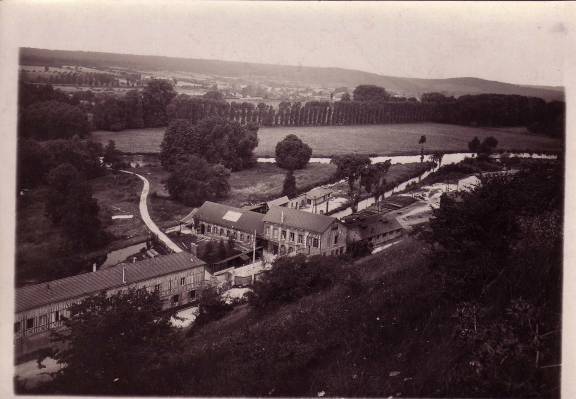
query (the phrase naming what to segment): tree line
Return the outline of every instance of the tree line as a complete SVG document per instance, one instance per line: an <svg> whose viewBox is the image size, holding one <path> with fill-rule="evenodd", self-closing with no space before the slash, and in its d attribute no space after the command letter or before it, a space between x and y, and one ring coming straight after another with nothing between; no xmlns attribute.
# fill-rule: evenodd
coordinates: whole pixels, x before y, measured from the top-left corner
<svg viewBox="0 0 576 399"><path fill-rule="evenodd" d="M121 87L120 80L123 77L126 81L126 85L130 87L138 87L141 83L139 74L129 74L127 73L120 77L114 74L101 72L92 72L60 71L50 72L49 67L45 67L45 74L38 74L25 71L20 71L20 79L27 82L52 84L85 86L96 87Z"/></svg>
<svg viewBox="0 0 576 399"><path fill-rule="evenodd" d="M114 131L135 128L167 126L172 120L185 119L194 123L211 116L218 117L245 125L270 126L329 126L426 122L446 123L460 125L493 127L504 126L525 126L535 133L564 137L565 104L559 101L547 102L539 98L514 95L487 94L462 96L457 98L445 96L439 93L424 93L420 101L414 98L394 97L383 88L370 85L359 85L354 91L352 96L343 96L341 101L281 102L277 108L266 103L226 102L220 92L211 91L200 97L194 97L184 94L177 95L171 81L156 79L151 81L141 90L133 90L121 96L115 95L97 96L84 102L84 108L73 108L64 113L61 105L52 103L37 106L27 112L23 112L22 125L35 132L46 129L35 129L35 125L54 120L53 114L67 114L63 123L84 134L91 128ZM61 92L50 99L75 105L81 103L79 96L71 97ZM78 126L81 112L93 115L92 125ZM21 97L29 97L25 92Z"/></svg>
<svg viewBox="0 0 576 399"><path fill-rule="evenodd" d="M383 88L370 85L359 85L354 91L352 98L343 96L342 101L281 102L277 109L265 103L261 104L228 102L211 98L192 97L184 94L174 97L167 109L168 119L178 119L183 118L197 121L211 115L215 115L244 124L250 123L265 126L306 126L378 124L417 122L433 122L475 126L528 126L532 131L559 137L563 136L564 118L564 103L559 101L547 102L539 98L514 95L486 94L476 95L467 95L456 98L437 93L425 93L419 101L414 98L393 97Z"/></svg>

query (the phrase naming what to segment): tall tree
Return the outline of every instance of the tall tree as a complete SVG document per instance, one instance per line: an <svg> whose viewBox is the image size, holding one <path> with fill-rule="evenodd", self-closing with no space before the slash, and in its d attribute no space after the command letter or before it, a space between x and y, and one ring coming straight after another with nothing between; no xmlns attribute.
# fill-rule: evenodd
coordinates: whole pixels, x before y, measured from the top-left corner
<svg viewBox="0 0 576 399"><path fill-rule="evenodd" d="M19 134L24 137L35 138L39 140L46 140L60 138L70 138L74 136L85 137L89 130L88 120L84 112L78 107L65 103L57 101L47 101L45 102L37 102L32 104L23 110L19 125Z"/></svg>
<svg viewBox="0 0 576 399"><path fill-rule="evenodd" d="M424 135L422 135L417 143L421 145L421 160L420 158L421 163L423 162L424 158L424 145L426 142L426 136Z"/></svg>
<svg viewBox="0 0 576 399"><path fill-rule="evenodd" d="M178 163L180 158L185 158L189 155L194 155L202 157L211 163L222 163L226 168L236 171L251 167L257 162L252 152L258 143L257 132L257 126L250 124L243 126L238 122L229 121L223 118L214 116L202 120L196 124L184 119L176 119L171 122L162 141L160 158L163 166L170 170Z"/></svg>
<svg viewBox="0 0 576 399"><path fill-rule="evenodd" d="M356 182L361 176L367 166L371 164L370 158L366 155L352 154L343 155L332 158L331 163L336 164L337 168L335 175L336 178L343 179L343 178L347 179L349 190L349 195L351 199L353 211L356 211L359 194L358 190L356 190Z"/></svg>
<svg viewBox="0 0 576 399"><path fill-rule="evenodd" d="M365 167L361 174L360 185L364 187L366 191L373 195L375 202L378 202L381 196L385 193L386 187L386 177L391 165L391 160L385 160L387 161L375 164L371 164Z"/></svg>
<svg viewBox="0 0 576 399"><path fill-rule="evenodd" d="M82 175L70 164L64 163L51 170L48 176L48 182L49 188L46 205L46 213L54 224L61 226L73 247L83 249L92 249L104 244L107 237L103 230L98 216L99 208L97 202L92 196L91 188Z"/></svg>
<svg viewBox="0 0 576 399"><path fill-rule="evenodd" d="M173 171L166 182L167 188L173 198L189 206L199 206L206 200L212 201L221 199L226 197L230 189L228 182L230 171L220 164L212 165L208 163L205 159L193 155L189 155L180 159L174 166Z"/></svg>
<svg viewBox="0 0 576 399"><path fill-rule="evenodd" d="M56 339L64 345L52 355L62 366L51 385L54 392L76 395L160 395L166 392L166 384L177 383L174 379L177 368L172 362L181 345L180 335L170 325L171 313L164 311L158 293L132 289L126 292L121 291L110 296L103 293L87 298L81 302L70 307L70 317L64 321L68 331L56 334Z"/></svg>
<svg viewBox="0 0 576 399"><path fill-rule="evenodd" d="M292 170L288 170L286 174L285 179L283 185L282 194L283 196L287 196L289 198L294 198L297 194L296 180L294 174Z"/></svg>
<svg viewBox="0 0 576 399"><path fill-rule="evenodd" d="M168 121L167 118L166 108L172 99L176 94L171 81L159 79L150 80L143 91L143 101L144 121L145 127L159 127L166 126Z"/></svg>
<svg viewBox="0 0 576 399"><path fill-rule="evenodd" d="M480 141L478 138L479 137L474 137L468 144L468 146L469 150L473 153L477 153L480 147L481 142Z"/></svg>
<svg viewBox="0 0 576 399"><path fill-rule="evenodd" d="M440 168L444 154L440 152L435 152L437 153L432 154L431 159L437 166L437 168Z"/></svg>
<svg viewBox="0 0 576 399"><path fill-rule="evenodd" d="M295 135L290 134L286 136L283 140L277 143L275 151L276 157L276 162L279 167L289 170L301 169L305 168L312 154L312 148L303 142Z"/></svg>

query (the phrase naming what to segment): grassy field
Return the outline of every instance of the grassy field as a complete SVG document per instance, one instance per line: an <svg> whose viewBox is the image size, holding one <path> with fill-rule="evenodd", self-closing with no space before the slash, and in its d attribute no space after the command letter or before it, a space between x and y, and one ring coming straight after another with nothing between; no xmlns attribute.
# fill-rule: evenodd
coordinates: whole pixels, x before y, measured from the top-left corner
<svg viewBox="0 0 576 399"><path fill-rule="evenodd" d="M44 279L53 274L44 268L57 267L59 260L63 260L71 255L65 249L67 240L59 228L53 225L51 221L45 215L45 205L47 190L44 186L26 192L25 198L21 199L16 218L17 227L16 264L17 283L30 282ZM122 242L138 236L146 234L147 230L139 215L138 204L139 195L143 185L137 177L123 174L116 175L108 174L90 181L94 195L100 208L99 216L106 231L111 234L112 240L107 246L91 254L74 252L73 255L84 256L90 258L97 253L105 254L107 250L115 247ZM133 219L120 219L112 220L111 215L132 214ZM74 274L80 271L71 267L65 274ZM90 262L83 266L90 268ZM54 270L54 274L58 275L59 271Z"/></svg>
<svg viewBox="0 0 576 399"><path fill-rule="evenodd" d="M312 147L314 156L329 156L353 152L378 155L396 155L419 154L420 148L418 141L421 135L426 135L427 141L424 148L427 152L440 151L468 151L467 143L476 136L482 139L492 135L499 141L498 148L512 150L537 150L558 151L562 149L562 144L559 140L543 136L529 134L525 128L481 128L431 123L421 123L419 124L401 124L379 125L302 127L263 127L258 131L259 145L255 152L258 157L273 156L276 143L289 134L295 134ZM125 152L136 152L151 153L158 152L165 128L154 128L152 129L138 129L115 132L96 131L91 134L96 141L106 144L110 139L115 140L117 148Z"/></svg>
<svg viewBox="0 0 576 399"><path fill-rule="evenodd" d="M270 200L279 197L281 193L286 171L270 163L262 163L253 168L246 170L232 173L229 181L231 188L229 198L221 202L234 206L240 206L247 203L255 203ZM296 184L299 191L306 190L328 181L336 170L336 166L331 164L310 163L306 169L295 171Z"/></svg>

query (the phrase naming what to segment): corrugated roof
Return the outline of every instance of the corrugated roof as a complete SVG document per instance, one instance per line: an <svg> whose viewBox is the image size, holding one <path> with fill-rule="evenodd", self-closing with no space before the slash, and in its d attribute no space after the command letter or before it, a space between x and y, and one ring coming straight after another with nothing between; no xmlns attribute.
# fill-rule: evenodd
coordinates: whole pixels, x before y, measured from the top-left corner
<svg viewBox="0 0 576 399"><path fill-rule="evenodd" d="M271 206L268 212L264 217L263 221L302 229L307 231L311 231L319 233L323 233L333 222L338 221L337 219L329 216L300 211L295 209L275 206ZM284 215L282 223L282 214Z"/></svg>
<svg viewBox="0 0 576 399"><path fill-rule="evenodd" d="M204 265L203 261L186 252L156 257L133 263L119 265L103 270L82 274L31 286L16 289L16 313L40 307L48 304L61 302L66 300L85 296L117 287L122 286L122 269L125 268L126 283L129 284Z"/></svg>
<svg viewBox="0 0 576 399"><path fill-rule="evenodd" d="M263 214L245 209L237 208L217 203L206 201L197 211L194 218L221 226L235 229L249 233L252 233L256 230L257 235L263 233L263 224L262 220L264 216ZM232 213L239 213L240 215L238 219L227 217L225 220L224 216L228 214L229 216Z"/></svg>

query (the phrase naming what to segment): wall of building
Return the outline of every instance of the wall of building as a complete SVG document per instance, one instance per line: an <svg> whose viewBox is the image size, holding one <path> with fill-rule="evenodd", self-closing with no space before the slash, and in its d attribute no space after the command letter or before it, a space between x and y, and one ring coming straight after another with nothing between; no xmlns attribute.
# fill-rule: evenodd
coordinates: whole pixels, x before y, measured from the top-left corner
<svg viewBox="0 0 576 399"><path fill-rule="evenodd" d="M204 282L204 266L190 269L139 282L129 284L108 290L106 294L110 296L121 291L126 292L131 289L146 289L150 292L158 289L164 309L185 305L196 300ZM48 336L51 330L62 327L64 318L70 317L69 309L74 303L79 303L89 295L68 299L67 300L16 313L14 324L14 332L17 356L27 352L32 345L27 345L27 339L32 338L37 341L40 335Z"/></svg>
<svg viewBox="0 0 576 399"><path fill-rule="evenodd" d="M384 233L379 233L363 239L370 242L374 245L372 246L377 246L386 242L393 240L402 236L404 232L403 228ZM351 242L360 241L362 238L358 227L348 228L348 241Z"/></svg>
<svg viewBox="0 0 576 399"><path fill-rule="evenodd" d="M200 233L202 228L201 226L204 225L204 235L215 238L220 239L226 239L230 236L234 237L234 240L243 243L250 246L255 238L254 232L247 232L236 229L225 227L211 223L206 222L199 220L194 222L198 233Z"/></svg>
<svg viewBox="0 0 576 399"><path fill-rule="evenodd" d="M335 255L346 252L346 229L342 224L336 222L322 234L308 231L288 226L265 222L264 233L265 238L269 241L268 252L273 252L273 244L277 245L279 254L284 254L282 250L284 248L285 254L300 253L308 255Z"/></svg>

